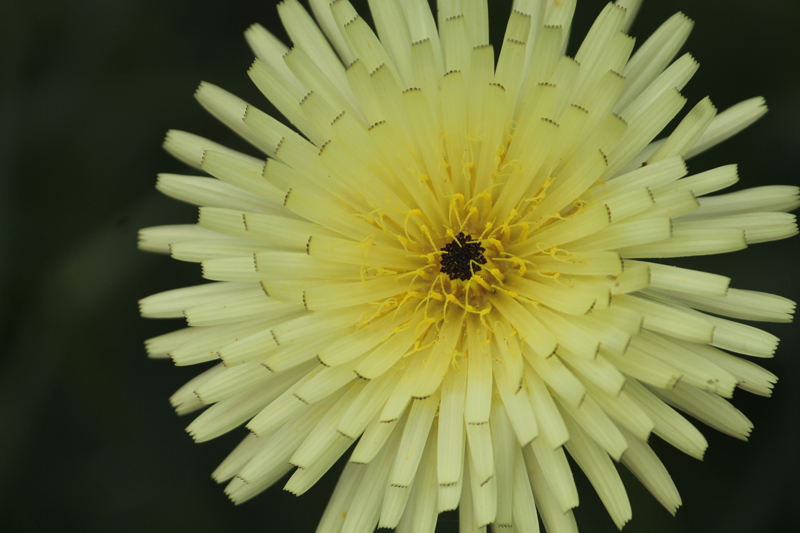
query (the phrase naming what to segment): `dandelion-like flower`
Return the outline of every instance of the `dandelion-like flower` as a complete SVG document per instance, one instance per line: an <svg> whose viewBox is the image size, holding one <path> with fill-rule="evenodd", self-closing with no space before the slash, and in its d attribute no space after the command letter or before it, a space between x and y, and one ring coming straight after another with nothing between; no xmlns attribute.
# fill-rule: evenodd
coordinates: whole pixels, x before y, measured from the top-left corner
<svg viewBox="0 0 800 533"><path fill-rule="evenodd" d="M317 24L297 0L286 0L277 9L294 46L289 50L258 24L245 34L257 57L249 73L252 80L297 131L217 87L203 82L195 95L205 108L267 156L251 157L188 133L169 131L164 147L182 161L214 177L159 175L161 192L201 206L198 224L142 229L140 247L201 264L204 277L215 282L160 293L140 301L144 317L186 317L189 327L147 341L150 357L171 357L177 365L217 362L173 394L172 403L181 414L207 407L187 428L197 442L209 440L245 424L250 432L212 475L235 503L246 501L294 470L284 489L302 495L347 451L350 457L317 531L370 532L377 526L432 533L439 512L459 508L461 532L489 525L537 532L539 516L550 533L577 530L572 511L580 502L566 454L585 472L619 528L631 518L631 509L615 463L625 465L673 514L682 501L667 471L647 443L652 432L692 457L702 458L707 441L679 411L734 437L746 439L753 425L727 401L736 387L769 396L776 376L740 356L771 357L779 341L769 333L731 320L790 322L795 304L778 296L731 288L727 277L668 265L669 258L723 253L794 235L798 189L772 186L710 196L738 181L734 164L688 176L685 161L748 126L767 110L757 97L719 114L708 98L697 103L665 139L653 141L687 103L680 91L699 67L689 54L676 58L693 25L682 13L671 17L633 54L634 39L626 34L640 0L619 0L603 9L574 58L563 55L576 0L515 0L497 62L489 41L487 0L441 0L436 21L425 0L370 0L377 36L347 0L310 0Z"/></svg>

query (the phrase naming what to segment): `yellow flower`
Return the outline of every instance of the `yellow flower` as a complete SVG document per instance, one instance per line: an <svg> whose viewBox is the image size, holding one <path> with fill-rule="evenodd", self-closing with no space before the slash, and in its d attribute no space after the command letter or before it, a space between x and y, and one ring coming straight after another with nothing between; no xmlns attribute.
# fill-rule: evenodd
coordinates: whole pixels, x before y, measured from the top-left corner
<svg viewBox="0 0 800 533"><path fill-rule="evenodd" d="M142 315L155 318L186 317L189 327L147 341L150 357L171 357L177 365L217 362L175 393L171 401L181 415L210 405L187 429L198 442L211 439L245 424L251 432L212 475L236 504L248 500L294 469L285 489L302 495L349 449L353 449L318 532L370 532L377 526L432 533L439 512L459 507L461 532L489 525L538 532L538 516L550 533L578 530L572 512L579 502L566 452L587 475L619 528L631 518L631 508L614 462L629 468L672 514L682 502L669 474L646 442L652 432L692 457L702 458L707 441L674 407L729 435L746 440L753 425L727 401L736 387L769 396L776 376L739 356L771 357L779 341L769 333L722 317L755 321L790 322L795 304L778 296L730 288L727 277L667 265L669 258L730 252L798 233L792 210L800 205L796 187L762 187L708 197L738 181L735 164L688 176L685 161L743 129L767 111L762 98L750 99L720 114L707 98L696 104L664 140L653 141L685 105L681 90L699 66L688 53L675 60L693 25L682 13L669 18L633 55L634 39L626 34L640 0L620 0L604 8L574 58L563 55L576 0L518 0L511 14L497 64L488 37L487 0L441 0L436 21L425 0L370 0L377 36L346 0L311 0L316 23L297 0L288 0L277 7L294 47L290 50L258 24L245 34L257 58L248 74L296 131L216 86L203 82L196 95L202 106L268 156L251 157L185 132L169 131L164 147L179 159L213 177L160 175L157 187L166 194L201 206L198 224L142 229L139 247L201 264L206 284L161 293L141 300Z"/></svg>

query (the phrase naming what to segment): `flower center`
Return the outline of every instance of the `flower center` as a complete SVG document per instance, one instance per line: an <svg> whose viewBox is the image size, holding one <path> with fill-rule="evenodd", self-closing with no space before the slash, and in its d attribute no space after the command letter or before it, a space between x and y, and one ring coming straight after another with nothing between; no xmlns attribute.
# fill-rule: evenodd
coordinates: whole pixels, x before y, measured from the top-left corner
<svg viewBox="0 0 800 533"><path fill-rule="evenodd" d="M474 274L481 270L481 265L488 263L484 255L485 249L478 241L474 241L470 235L466 235L462 232L457 235L455 239L442 248L441 271L447 275L452 280L458 279L466 281L472 278Z"/></svg>

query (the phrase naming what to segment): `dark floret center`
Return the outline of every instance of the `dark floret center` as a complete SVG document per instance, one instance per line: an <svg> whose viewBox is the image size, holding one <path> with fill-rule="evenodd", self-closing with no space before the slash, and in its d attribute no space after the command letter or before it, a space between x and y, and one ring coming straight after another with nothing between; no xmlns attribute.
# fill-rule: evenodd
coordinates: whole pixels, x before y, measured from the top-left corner
<svg viewBox="0 0 800 533"><path fill-rule="evenodd" d="M461 232L456 237L456 239L449 243L442 249L441 272L447 274L451 280L459 279L465 281L471 279L473 275L481 270L481 265L485 265L487 261L484 255L485 249L478 241L474 241L472 237Z"/></svg>

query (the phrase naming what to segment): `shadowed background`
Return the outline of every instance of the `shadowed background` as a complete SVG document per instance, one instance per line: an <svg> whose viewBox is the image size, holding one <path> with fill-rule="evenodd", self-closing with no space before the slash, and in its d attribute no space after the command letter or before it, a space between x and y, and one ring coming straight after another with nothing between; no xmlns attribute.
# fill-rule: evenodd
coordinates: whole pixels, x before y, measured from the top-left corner
<svg viewBox="0 0 800 533"><path fill-rule="evenodd" d="M253 153L252 149L204 112L191 96L201 79L221 86L268 112L273 110L245 75L253 57L241 34L252 22L259 22L286 40L272 1L157 0L4 0L0 6L0 454L0 522L5 530L143 531L314 531L342 465L300 499L281 490L282 483L236 508L210 478L210 473L244 435L244 429L197 446L183 430L192 417L175 417L166 398L198 370L146 359L142 340L183 326L178 322L139 319L136 301L154 292L201 283L199 266L136 251L136 231L143 226L194 222L197 209L159 195L153 188L157 172L194 173L159 148L167 128L183 129ZM800 2L779 0L768 3L719 0L646 1L631 32L641 42L675 11L682 10L697 23L686 47L702 66L684 92L691 106L708 94L720 110L751 96L765 95L771 111L759 123L724 144L689 162L693 173L736 161L742 181L735 188L771 184L800 184L795 155L800 145L800 70L796 69ZM781 378L772 399L736 392L734 402L757 426L746 444L699 426L710 443L703 463L683 455L654 437L650 441L672 474L685 502L673 520L625 469L621 469L635 513L625 532L766 532L795 530L800 523L793 507L800 474L798 450L800 399L797 325L769 324L764 328L782 338L776 358L763 364ZM728 275L737 288L775 292L798 301L800 288L797 265L799 239L758 245L736 254L683 261L679 264ZM584 475L576 472L582 502L576 513L581 533L616 531ZM571 55L605 2L601 0L579 0L573 31ZM512 1L490 1L491 39L498 51ZM455 513L441 515L437 532L458 531ZM366 1L353 1L360 13L366 15Z"/></svg>

